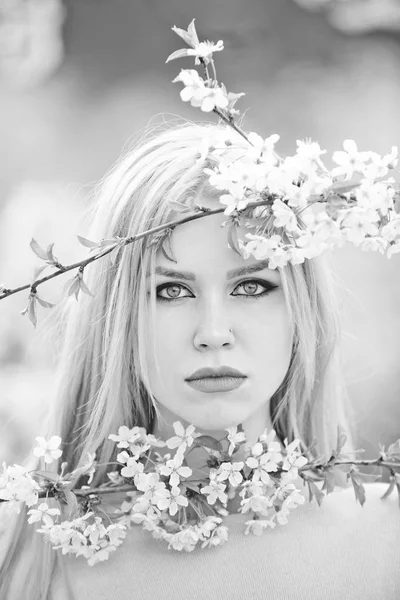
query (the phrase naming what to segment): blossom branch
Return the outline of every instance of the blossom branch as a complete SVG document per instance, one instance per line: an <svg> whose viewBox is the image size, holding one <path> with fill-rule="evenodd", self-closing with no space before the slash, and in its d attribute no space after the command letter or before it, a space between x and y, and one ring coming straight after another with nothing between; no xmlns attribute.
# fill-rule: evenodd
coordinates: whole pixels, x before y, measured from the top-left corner
<svg viewBox="0 0 400 600"><path fill-rule="evenodd" d="M60 266L58 270L40 279L35 280L33 283L25 284L16 288L10 289L0 286L0 300L30 288L32 293L35 293L38 286L46 282L72 270L78 268L82 270L89 264L109 254L119 246L122 247L141 239L168 229L172 229L181 224L205 217L224 212L226 207L222 207L214 209L203 208L197 205L197 213L157 226L146 231L130 237L122 238L104 251L91 257L66 266ZM271 204L271 199L248 203L245 209Z"/></svg>

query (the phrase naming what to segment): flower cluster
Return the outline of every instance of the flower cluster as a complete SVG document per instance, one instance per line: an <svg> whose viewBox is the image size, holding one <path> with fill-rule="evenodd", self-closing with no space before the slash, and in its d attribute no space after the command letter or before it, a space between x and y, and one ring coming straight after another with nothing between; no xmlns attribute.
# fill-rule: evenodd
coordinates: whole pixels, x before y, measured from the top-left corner
<svg viewBox="0 0 400 600"><path fill-rule="evenodd" d="M325 482L326 493L333 492L332 475L347 437L339 429L337 447L321 475L320 463L311 461L299 451L299 440L278 442L275 431L265 430L254 445L245 447L244 460L236 460L238 451L246 441L245 434L236 427L226 428L227 436L221 440L199 434L192 424L185 429L179 420L173 424L175 435L164 442L140 427L121 426L116 434L110 434L108 438L116 444L118 469L107 473L108 481L98 489L89 487L97 466L94 453L71 473L66 473L67 463L62 463L60 474L47 470L28 472L21 466L4 466L0 478L0 498L20 513L21 502L32 508L27 512L29 524L41 524L37 531L45 536L55 550L84 557L91 566L106 559L123 541L129 528L139 524L155 538L167 541L169 549L191 552L197 547L205 548L221 545L227 541L229 532L222 519L229 514L228 500L239 499L238 512L249 517L245 524L244 534L261 535L266 529L287 524L289 513L306 500L294 483L299 475L308 486L311 500L315 497L319 504L325 496L314 482L317 471ZM45 467L61 457L61 438L53 435L48 441L38 436L34 454L40 457ZM200 479L192 479L193 471L188 465L187 457L194 448L203 448L208 456L208 472ZM109 515L101 507L101 494L125 492L125 498L119 508ZM382 447L379 464L394 468L399 455L399 440L385 451ZM362 504L365 500L362 477L353 464L347 476L353 481L356 496ZM400 474L395 474L385 495L389 495L396 485L400 495ZM87 484L73 490L70 483L82 476L88 477ZM48 506L48 498L59 502L60 508ZM105 514L108 520L107 526L102 519ZM159 451L162 447L166 451L163 456ZM65 515L65 503L70 512ZM166 450L176 449L174 455Z"/></svg>
<svg viewBox="0 0 400 600"><path fill-rule="evenodd" d="M371 151L359 151L354 140L344 140L343 149L333 153L332 160L336 165L330 172L321 159L327 150L322 150L317 142L298 140L295 155L280 158L274 148L280 135L274 134L265 139L253 132L246 134L234 123L233 105L242 94L229 94L224 86L217 81L213 52L223 50L223 43L199 42L193 20L186 31L175 27L172 29L191 46L191 50L179 50L168 57L167 61L185 56L196 56L196 63L205 67L205 79L194 69L182 70L173 82L183 82L181 98L205 112L213 111L232 128L230 140L209 147L209 153L218 162L214 169L204 169L212 186L221 191L220 202L225 208L224 214L233 219L248 216L246 209L249 203L260 202L261 206L252 211L251 216L259 219L253 231L246 233L245 240L238 239L234 249L246 259L252 254L258 260L269 259L269 268L285 267L288 263L298 264L336 246L349 242L366 250L380 251L389 258L400 250L400 209L396 201L395 179L388 175L398 164L398 149L394 146L389 153L383 156ZM247 149L237 143L238 134L248 141ZM240 151L240 156L231 152L236 146ZM201 151L203 161L209 154ZM213 77L209 72L209 64L213 70ZM246 221L245 226L252 227L251 222ZM223 151L229 146L229 153Z"/></svg>

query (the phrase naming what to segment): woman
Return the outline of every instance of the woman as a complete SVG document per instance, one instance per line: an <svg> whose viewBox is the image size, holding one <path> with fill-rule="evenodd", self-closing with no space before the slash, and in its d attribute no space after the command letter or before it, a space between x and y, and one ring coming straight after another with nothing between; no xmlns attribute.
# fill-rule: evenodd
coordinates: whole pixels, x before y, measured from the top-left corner
<svg viewBox="0 0 400 600"><path fill-rule="evenodd" d="M108 256L93 263L85 272L85 281L95 297L81 296L78 301L67 299L62 307L63 341L58 361L58 377L47 435L59 434L63 441L63 458L71 469L83 463L88 452L96 452L99 465L115 461L115 445L108 438L120 425L141 426L163 440L172 437L174 421L195 425L197 431L221 439L227 428L241 423L250 446L266 428L275 429L280 441L300 439L304 449L317 439L312 455L329 457L336 446L338 423L348 432L346 452L353 449L350 421L337 352L339 334L337 306L334 301L332 275L324 256L273 271L253 258L246 260L227 246L227 229L221 226L226 217L221 213L182 224L171 233L169 255L143 238L120 251L114 263ZM243 517L234 501L228 504L231 537L223 547L189 554L170 551L138 526L129 531L125 543L104 563L90 568L82 558L66 557L53 550L27 521L24 510L7 532L3 546L0 591L1 599L126 598L267 598L338 598L373 598L362 591L374 589L368 567L373 552L367 552L350 593L349 580L355 561L340 580L346 553L371 523L346 490L327 497L320 509L313 503L299 507L286 528L277 528L259 538L243 535ZM137 234L180 217L173 203L218 207L218 192L209 184L203 168L213 168L215 159L206 150L210 137L231 139L233 146L220 145L227 158L247 143L241 137L221 126L182 124L156 134L125 155L101 185L88 215L91 223L87 237L93 240ZM197 369L234 368L240 372L235 389L227 389L225 380L196 379ZM94 488L105 482L112 466L99 466L91 484ZM384 521L391 532L396 518L379 516L379 532ZM187 462L194 470L201 467L201 457L193 455ZM123 497L107 498L107 503L118 507ZM331 557L321 551L321 542L333 548Z"/></svg>

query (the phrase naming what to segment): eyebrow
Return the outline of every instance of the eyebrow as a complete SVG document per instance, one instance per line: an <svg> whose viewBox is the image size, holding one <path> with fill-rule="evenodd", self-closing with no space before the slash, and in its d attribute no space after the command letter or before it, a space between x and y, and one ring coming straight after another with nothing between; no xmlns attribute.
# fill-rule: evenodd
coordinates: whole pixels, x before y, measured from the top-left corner
<svg viewBox="0 0 400 600"><path fill-rule="evenodd" d="M233 278L261 271L268 268L269 260L261 260L255 264L234 269L227 272L227 279L233 279ZM193 273L185 271L178 271L170 269L165 268L161 266L156 266L155 273L162 276L174 278L178 278L189 281L196 281L196 277Z"/></svg>

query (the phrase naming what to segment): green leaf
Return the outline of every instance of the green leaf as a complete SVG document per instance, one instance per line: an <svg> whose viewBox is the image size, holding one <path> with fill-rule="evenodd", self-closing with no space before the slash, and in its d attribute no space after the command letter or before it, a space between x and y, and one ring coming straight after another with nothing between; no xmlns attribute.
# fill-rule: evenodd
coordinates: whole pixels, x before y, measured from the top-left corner
<svg viewBox="0 0 400 600"><path fill-rule="evenodd" d="M199 44L199 39L196 32L194 23L195 19L193 19L189 25L187 31L186 31L175 26L171 28L174 32L186 42L189 46L193 47Z"/></svg>
<svg viewBox="0 0 400 600"><path fill-rule="evenodd" d="M37 295L36 294L36 299L42 307L47 308L51 308L55 306L55 305L49 302L45 301L42 299Z"/></svg>
<svg viewBox="0 0 400 600"><path fill-rule="evenodd" d="M323 493L314 482L308 479L306 479L309 490L309 501L311 502L314 496L316 500L320 507L325 496Z"/></svg>
<svg viewBox="0 0 400 600"><path fill-rule="evenodd" d="M67 294L68 296L72 296L74 293L76 296L77 301L79 292L80 289L79 284L80 283L78 275L75 275L75 277L67 282L67 285L69 285L69 288Z"/></svg>
<svg viewBox="0 0 400 600"><path fill-rule="evenodd" d="M167 63L175 59L181 58L184 57L189 56L188 51L187 49L181 49L179 50L178 50L169 55L165 62Z"/></svg>
<svg viewBox="0 0 400 600"><path fill-rule="evenodd" d="M43 265L45 266L38 267L34 269L33 278L34 281L36 281L39 277L42 272L49 267L47 266L49 265Z"/></svg>
<svg viewBox="0 0 400 600"><path fill-rule="evenodd" d="M340 453L347 439L347 436L343 428L339 425L338 424L337 431L338 439L337 444L336 451L336 455L337 457Z"/></svg>
<svg viewBox="0 0 400 600"><path fill-rule="evenodd" d="M332 185L331 190L337 194L343 194L347 193L351 191L355 188L360 186L360 183L351 183L337 182Z"/></svg>
<svg viewBox="0 0 400 600"><path fill-rule="evenodd" d="M116 244L119 241L118 238L113 238L111 239L103 239L99 242L97 246L99 247L103 247Z"/></svg>
<svg viewBox="0 0 400 600"><path fill-rule="evenodd" d="M357 468L353 464L346 476L348 481L350 477L351 479L356 498L360 503L362 507L366 501L365 489L362 483L361 479L360 474Z"/></svg>
<svg viewBox="0 0 400 600"><path fill-rule="evenodd" d="M93 297L94 297L93 295L84 282L82 278L79 283L80 284L80 288L84 293Z"/></svg>
<svg viewBox="0 0 400 600"><path fill-rule="evenodd" d="M34 238L32 238L30 244L30 246L33 251L37 256L43 260L48 260L48 256L46 250L45 252Z"/></svg>
<svg viewBox="0 0 400 600"><path fill-rule="evenodd" d="M397 440L388 447L386 454L389 459L391 459L400 460L400 438Z"/></svg>
<svg viewBox="0 0 400 600"><path fill-rule="evenodd" d="M48 481L53 482L51 483L56 483L59 481L60 477L57 473L49 471L38 470L32 472Z"/></svg>
<svg viewBox="0 0 400 600"><path fill-rule="evenodd" d="M79 235L77 235L77 237L80 243L84 246L90 248L96 248L98 247L98 243L91 241Z"/></svg>
<svg viewBox="0 0 400 600"><path fill-rule="evenodd" d="M203 446L208 447L221 452L222 450L222 446L221 442L220 442L211 436L203 435L202 435L195 438L194 441L193 445L199 446Z"/></svg>
<svg viewBox="0 0 400 600"><path fill-rule="evenodd" d="M47 248L46 252L47 256L47 260L52 263L57 262L57 260L54 256L52 251L54 246L54 243L51 243Z"/></svg>
<svg viewBox="0 0 400 600"><path fill-rule="evenodd" d="M173 256L170 238L170 233L172 232L169 232L165 237L162 242L160 248L164 256L169 260L173 262L177 263Z"/></svg>
<svg viewBox="0 0 400 600"><path fill-rule="evenodd" d="M70 517L77 511L78 507L78 503L76 495L69 489L64 487L63 492L69 511L69 517Z"/></svg>
<svg viewBox="0 0 400 600"><path fill-rule="evenodd" d="M396 479L392 478L390 484L388 488L384 494L385 495L381 496L381 499L384 499L388 497L393 491L395 487L395 480Z"/></svg>
<svg viewBox="0 0 400 600"><path fill-rule="evenodd" d="M323 483L322 491L326 490L327 495L333 492L335 488L335 476L333 471L331 470L327 470L324 475L325 475L324 485Z"/></svg>
<svg viewBox="0 0 400 600"><path fill-rule="evenodd" d="M27 307L19 314L23 315L28 314L29 321L30 320L33 324L35 328L37 324L36 309L36 305L35 303L36 299L35 295L31 293L29 296L28 301Z"/></svg>
<svg viewBox="0 0 400 600"><path fill-rule="evenodd" d="M234 222L230 222L232 223L228 226L228 239L229 247L235 251L239 256L242 256L240 250L238 241L237 228L236 224Z"/></svg>

